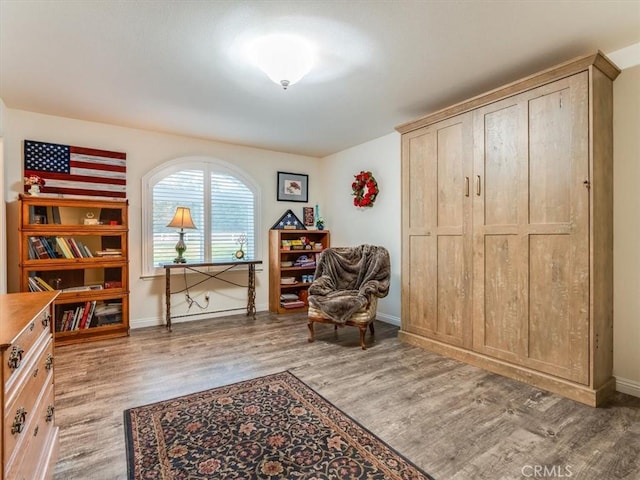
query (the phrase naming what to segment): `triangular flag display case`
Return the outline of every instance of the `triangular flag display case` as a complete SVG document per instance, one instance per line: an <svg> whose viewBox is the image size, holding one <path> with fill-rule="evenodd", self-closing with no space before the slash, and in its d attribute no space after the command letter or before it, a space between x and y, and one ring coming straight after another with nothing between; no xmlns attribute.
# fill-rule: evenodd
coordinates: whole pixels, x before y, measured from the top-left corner
<svg viewBox="0 0 640 480"><path fill-rule="evenodd" d="M307 230L303 223L297 217L290 208L280 218L271 228L273 230L291 229L300 230Z"/></svg>

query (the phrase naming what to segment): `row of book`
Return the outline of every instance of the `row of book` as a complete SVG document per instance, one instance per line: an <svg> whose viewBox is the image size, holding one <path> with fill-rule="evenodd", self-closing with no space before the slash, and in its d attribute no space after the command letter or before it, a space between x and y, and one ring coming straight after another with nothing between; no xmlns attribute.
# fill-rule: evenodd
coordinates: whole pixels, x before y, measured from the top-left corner
<svg viewBox="0 0 640 480"><path fill-rule="evenodd" d="M97 301L88 301L83 305L77 305L74 309L64 310L56 326L56 331L71 331L89 328L97 325L98 318L95 314L95 312Z"/></svg>
<svg viewBox="0 0 640 480"><path fill-rule="evenodd" d="M79 292L101 290L105 289L122 288L122 282L109 280L104 282L104 286L101 284L84 285L61 288L61 292ZM57 289L53 287L41 277L33 275L28 278L29 291L33 292L48 291L53 291Z"/></svg>
<svg viewBox="0 0 640 480"><path fill-rule="evenodd" d="M33 292L48 291L53 291L54 289L45 281L41 277L37 276L30 276L28 279L29 287L29 291Z"/></svg>
<svg viewBox="0 0 640 480"><path fill-rule="evenodd" d="M34 237L29 237L29 259L82 258L92 258L94 256L88 247L81 242L73 238L57 237Z"/></svg>
<svg viewBox="0 0 640 480"><path fill-rule="evenodd" d="M77 305L73 308L63 311L56 324L56 331L61 332L85 329L122 322L122 303L104 303L98 304L97 301L88 301L83 304Z"/></svg>

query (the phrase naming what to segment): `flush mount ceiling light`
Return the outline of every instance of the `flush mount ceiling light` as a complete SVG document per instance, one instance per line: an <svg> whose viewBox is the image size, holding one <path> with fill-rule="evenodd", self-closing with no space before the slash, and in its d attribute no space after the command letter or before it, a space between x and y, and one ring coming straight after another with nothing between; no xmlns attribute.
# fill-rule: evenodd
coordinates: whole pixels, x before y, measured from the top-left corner
<svg viewBox="0 0 640 480"><path fill-rule="evenodd" d="M295 84L309 72L313 66L315 58L314 46L302 37L286 34L272 34L255 39L248 47L248 54L251 61L266 74L272 81L281 86L286 90L288 86Z"/></svg>

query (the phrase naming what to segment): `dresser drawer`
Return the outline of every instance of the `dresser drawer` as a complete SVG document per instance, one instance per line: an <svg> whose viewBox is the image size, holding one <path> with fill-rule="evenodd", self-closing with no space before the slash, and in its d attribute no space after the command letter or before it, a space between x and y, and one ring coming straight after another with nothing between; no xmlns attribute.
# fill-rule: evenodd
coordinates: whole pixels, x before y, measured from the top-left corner
<svg viewBox="0 0 640 480"><path fill-rule="evenodd" d="M53 413L54 395L54 384L50 382L34 409L34 415L21 435L26 435L21 441L13 459L7 465L7 479L18 480L40 480L46 478L50 471L51 465L55 458L54 453L57 443L58 427L55 426Z"/></svg>
<svg viewBox="0 0 640 480"><path fill-rule="evenodd" d="M53 345L50 333L45 333L39 342L34 345L34 349L31 353L31 358L21 367L22 371L17 374L15 383L16 389L7 396L7 407L5 411L4 421L5 428L3 440L4 458L7 463L12 463L15 456L19 454L18 450L23 450L22 444L29 435L28 430L35 424L37 417L43 412L38 412L38 405L42 400L44 391L53 388L52 350Z"/></svg>
<svg viewBox="0 0 640 480"><path fill-rule="evenodd" d="M36 342L43 332L50 332L49 324L51 320L49 306L42 311L23 328L7 350L3 351L2 367L4 371L5 385L5 390L10 389L15 380L16 374L21 370Z"/></svg>

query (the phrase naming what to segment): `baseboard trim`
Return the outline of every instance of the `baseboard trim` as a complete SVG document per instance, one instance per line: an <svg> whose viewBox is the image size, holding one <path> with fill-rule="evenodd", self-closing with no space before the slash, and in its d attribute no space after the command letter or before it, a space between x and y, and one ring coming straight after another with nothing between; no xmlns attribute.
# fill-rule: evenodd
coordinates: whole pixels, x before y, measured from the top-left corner
<svg viewBox="0 0 640 480"><path fill-rule="evenodd" d="M213 311L205 312L187 317L172 318L172 324L174 324L220 317L224 316L241 314L246 313L246 307L234 309L217 312ZM130 328L133 329L155 326L165 325L165 319L164 316L162 318L158 317L152 317L133 319L130 322ZM262 305L256 305L256 312L268 311L267 304Z"/></svg>
<svg viewBox="0 0 640 480"><path fill-rule="evenodd" d="M635 381L627 379L620 377L615 377L616 381L616 391L640 398L640 382Z"/></svg>
<svg viewBox="0 0 640 480"><path fill-rule="evenodd" d="M401 322L400 317L378 312L376 315L376 319L385 323L386 323L399 327L401 326Z"/></svg>

